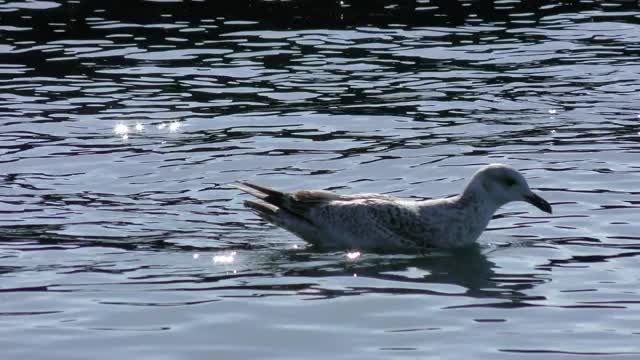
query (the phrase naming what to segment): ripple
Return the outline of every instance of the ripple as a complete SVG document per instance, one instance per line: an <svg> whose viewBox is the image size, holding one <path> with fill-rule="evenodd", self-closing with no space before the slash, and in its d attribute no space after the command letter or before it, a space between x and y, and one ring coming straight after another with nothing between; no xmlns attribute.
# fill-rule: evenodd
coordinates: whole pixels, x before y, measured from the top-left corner
<svg viewBox="0 0 640 360"><path fill-rule="evenodd" d="M10 358L43 358L42 341L50 352L151 358L179 352L185 357L261 358L355 356L383 358L404 353L424 359L455 349L460 358L496 358L499 354L633 356L638 314L636 265L640 247L636 224L640 197L638 182L638 36L637 5L595 2L568 5L550 1L542 10L507 1L492 12L474 3L454 11L435 4L420 4L419 16L408 16L404 4L368 13L353 0L326 12L287 8L290 3L240 0L232 3L129 2L126 7L42 1L3 3L0 78L0 247L4 333ZM418 199L456 194L479 163L506 162L522 170L535 188L552 201L557 215L540 220L522 203L502 208L476 247L459 253L437 252L412 255L318 252L246 211L231 184L241 178L284 189L317 188L345 193L380 192Z"/></svg>

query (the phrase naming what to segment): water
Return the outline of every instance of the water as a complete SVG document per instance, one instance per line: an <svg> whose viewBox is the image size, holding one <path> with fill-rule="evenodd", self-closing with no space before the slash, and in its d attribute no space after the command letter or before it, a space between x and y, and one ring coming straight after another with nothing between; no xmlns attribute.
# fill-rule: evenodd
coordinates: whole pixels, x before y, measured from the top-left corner
<svg viewBox="0 0 640 360"><path fill-rule="evenodd" d="M639 235L640 114L639 9L608 5L565 8L556 4L536 13L516 13L506 20L468 16L461 25L435 16L421 24L386 21L301 26L299 18L287 27L261 19L180 13L180 4L148 2L144 13L127 12L115 7L78 10L72 4L38 1L1 3L0 48L0 212L0 342L6 359L182 359L201 358L488 359L543 358L638 358L640 354ZM499 211L477 248L412 256L313 252L293 236L264 223L241 207L245 197L228 185L239 178L288 190L304 188L329 189L344 193L379 192L418 198L456 194L480 164L502 161L523 170L533 188L555 205L553 217L525 204L511 204Z"/></svg>

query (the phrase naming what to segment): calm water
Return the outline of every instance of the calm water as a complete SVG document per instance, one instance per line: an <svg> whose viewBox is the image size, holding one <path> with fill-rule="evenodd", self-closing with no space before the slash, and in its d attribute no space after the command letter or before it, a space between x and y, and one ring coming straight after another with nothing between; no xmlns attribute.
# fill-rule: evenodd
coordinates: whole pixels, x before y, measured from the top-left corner
<svg viewBox="0 0 640 360"><path fill-rule="evenodd" d="M611 7L560 10L550 5L543 13L515 13L506 19L485 20L472 16L456 26L444 21L422 25L347 23L337 26L278 26L262 21L204 15L176 16L180 4L149 3L143 15L98 8L75 14L58 2L0 2L0 345L5 359L252 359L517 359L638 358L640 354L640 237L637 222L640 216L640 10ZM533 188L555 205L553 217L525 204L512 204L500 210L476 248L412 256L364 254L352 260L346 253L315 253L294 236L264 223L241 207L245 197L228 185L239 178L289 190L304 188L329 189L345 193L382 192L404 197L432 197L456 194L479 165L502 161L523 170Z"/></svg>

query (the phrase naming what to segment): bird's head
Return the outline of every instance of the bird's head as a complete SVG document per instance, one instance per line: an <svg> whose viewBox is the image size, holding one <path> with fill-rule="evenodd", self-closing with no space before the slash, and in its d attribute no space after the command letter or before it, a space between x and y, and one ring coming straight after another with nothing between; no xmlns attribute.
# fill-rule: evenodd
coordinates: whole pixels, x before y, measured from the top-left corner
<svg viewBox="0 0 640 360"><path fill-rule="evenodd" d="M532 191L523 175L513 168L507 165L501 164L491 164L481 168L474 174L465 191L484 191L495 201L498 207L512 201L525 201L545 212L552 213L551 205L541 197Z"/></svg>

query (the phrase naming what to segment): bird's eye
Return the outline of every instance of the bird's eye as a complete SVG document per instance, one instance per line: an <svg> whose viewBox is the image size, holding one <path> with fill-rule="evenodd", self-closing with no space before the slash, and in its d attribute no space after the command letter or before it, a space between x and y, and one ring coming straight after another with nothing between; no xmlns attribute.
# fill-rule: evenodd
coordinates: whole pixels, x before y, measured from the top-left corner
<svg viewBox="0 0 640 360"><path fill-rule="evenodd" d="M510 177L506 177L502 179L501 179L504 185L508 187L510 187L516 185L517 182L514 178Z"/></svg>

